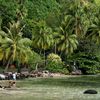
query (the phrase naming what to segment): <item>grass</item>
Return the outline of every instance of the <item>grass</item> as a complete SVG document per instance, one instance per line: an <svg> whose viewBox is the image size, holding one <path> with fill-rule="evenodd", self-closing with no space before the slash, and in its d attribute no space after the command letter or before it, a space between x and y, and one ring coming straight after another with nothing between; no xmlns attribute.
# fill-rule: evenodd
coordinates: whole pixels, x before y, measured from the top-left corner
<svg viewBox="0 0 100 100"><path fill-rule="evenodd" d="M68 77L68 76L61 78L33 78L22 80L17 81L17 89L5 90L1 90L0 93L0 100L100 100L100 77L99 75L97 76L77 76L73 77L73 76ZM94 89L98 91L98 94L90 95L92 94L83 94L84 91L88 89Z"/></svg>

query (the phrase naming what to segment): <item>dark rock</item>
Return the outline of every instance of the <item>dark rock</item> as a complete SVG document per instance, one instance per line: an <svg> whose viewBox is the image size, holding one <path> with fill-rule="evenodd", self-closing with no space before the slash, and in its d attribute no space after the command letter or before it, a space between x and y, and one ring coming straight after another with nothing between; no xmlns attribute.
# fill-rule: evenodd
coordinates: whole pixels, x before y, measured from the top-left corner
<svg viewBox="0 0 100 100"><path fill-rule="evenodd" d="M1 84L0 87L1 88L2 88Z"/></svg>
<svg viewBox="0 0 100 100"><path fill-rule="evenodd" d="M95 90L87 90L83 93L86 94L96 94L99 93Z"/></svg>

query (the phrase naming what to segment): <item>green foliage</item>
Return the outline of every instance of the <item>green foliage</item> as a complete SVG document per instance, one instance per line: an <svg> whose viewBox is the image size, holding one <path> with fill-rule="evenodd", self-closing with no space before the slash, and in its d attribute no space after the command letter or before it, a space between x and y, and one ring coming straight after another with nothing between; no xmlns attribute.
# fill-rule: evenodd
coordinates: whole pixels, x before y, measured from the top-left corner
<svg viewBox="0 0 100 100"><path fill-rule="evenodd" d="M69 73L67 69L64 65L64 63L63 63L61 58L59 58L61 57L56 54L51 53L51 55L50 53L47 57L47 60L46 69L50 71L51 72L55 72L53 73L57 72L59 73L68 74Z"/></svg>
<svg viewBox="0 0 100 100"><path fill-rule="evenodd" d="M5 60L7 62L6 69L9 65L9 64L16 60L20 63L26 63L28 61L28 57L31 53L32 52L30 47L32 42L31 41L30 39L26 38L22 38L22 34L24 33L21 32L24 26L22 27L21 28L20 23L18 20L17 22L13 22L8 25L10 25L9 28L5 27L7 31L7 33L6 33L2 31L0 31L0 35L1 39L0 44L1 42L0 48L2 52L3 55L1 60Z"/></svg>
<svg viewBox="0 0 100 100"><path fill-rule="evenodd" d="M0 16L2 16L2 18L7 19L5 18L11 19L15 18L16 14L17 5L15 0L0 0Z"/></svg>
<svg viewBox="0 0 100 100"><path fill-rule="evenodd" d="M0 57L1 63L5 64L9 62L9 61L12 62L16 60L19 63L26 63L28 64L34 69L37 63L42 60L39 54L44 54L45 62L47 58L47 63L48 67L46 66L50 71L59 72L63 71L67 71L65 67L63 66L61 58L61 56L63 60L67 62L73 62L75 59L79 64L79 68L86 71L86 73L96 73L99 71L100 59L99 47L100 43L100 5L99 0L0 0ZM50 52L54 52L60 54L60 56L54 54L50 54L46 59L46 57ZM21 25L19 25L19 20L21 23ZM98 43L98 45L95 44Z"/></svg>
<svg viewBox="0 0 100 100"><path fill-rule="evenodd" d="M85 72L88 74L94 74L98 73L99 66L100 66L98 58L94 55L88 55L87 54L83 55L84 57L81 58L81 56L78 60L79 64L80 64L79 68L87 71ZM82 57L82 53L81 55Z"/></svg>
<svg viewBox="0 0 100 100"><path fill-rule="evenodd" d="M94 0L98 7L99 5L100 7L100 0Z"/></svg>
<svg viewBox="0 0 100 100"><path fill-rule="evenodd" d="M94 41L96 42L94 43L100 44L100 16L96 16L95 18L94 16L94 19L88 30L87 35L88 33L88 37ZM98 13L99 13L99 12L98 11Z"/></svg>
<svg viewBox="0 0 100 100"><path fill-rule="evenodd" d="M95 74L99 72L100 67L98 66L100 66L99 59L96 55L83 52L79 52L79 53L74 54L72 58L71 59L71 60L76 61L76 68L77 66L79 70L80 69L83 73L84 74ZM70 61L69 60L69 62L70 62Z"/></svg>
<svg viewBox="0 0 100 100"><path fill-rule="evenodd" d="M57 62L57 63L60 62L58 63L62 62L62 59L60 58L61 57L56 54L52 53L48 55L47 58L48 61Z"/></svg>
<svg viewBox="0 0 100 100"><path fill-rule="evenodd" d="M58 51L62 51L66 54L68 55L72 53L73 53L74 50L78 48L77 47L78 43L76 34L73 34L74 26L73 25L74 19L71 15L68 15L64 16L64 18L61 22L61 24L59 28L58 29L57 44ZM73 27L70 27L71 26Z"/></svg>
<svg viewBox="0 0 100 100"><path fill-rule="evenodd" d="M59 62L49 61L46 66L46 69L50 71L51 72L55 73L59 73L68 74L69 73L66 67L64 67L64 64Z"/></svg>
<svg viewBox="0 0 100 100"><path fill-rule="evenodd" d="M48 49L49 48L50 48L53 43L53 32L51 28L47 26L45 21L41 20L41 21L34 23L36 24L34 28L33 29L32 39L33 41L33 47L38 48L44 50Z"/></svg>
<svg viewBox="0 0 100 100"><path fill-rule="evenodd" d="M78 49L68 58L69 62L75 61L76 63L76 67L77 67L82 70L83 74L95 74L99 72L100 66L99 68L100 64L99 49L97 45L96 46L94 42L89 40L85 38L83 39L81 39L79 43Z"/></svg>
<svg viewBox="0 0 100 100"><path fill-rule="evenodd" d="M61 10L61 14L63 11L62 17L65 15L70 15L75 19L73 23L73 25L70 25L73 27L74 24L74 33L79 37L83 37L86 33L88 29L90 24L91 24L93 17L96 11L94 8L96 8L96 5L89 0L90 1L86 0L62 0L61 2L60 0Z"/></svg>
<svg viewBox="0 0 100 100"><path fill-rule="evenodd" d="M29 19L33 19L37 20L44 19L48 16L48 14L54 11L56 11L59 6L56 1L57 0L48 0L50 1L46 0L27 0L26 5L27 10L28 8L28 17Z"/></svg>
<svg viewBox="0 0 100 100"><path fill-rule="evenodd" d="M29 56L28 61L29 67L30 65L31 70L36 69L36 65L38 69L38 67L43 61L41 56L37 53L33 51L31 55Z"/></svg>

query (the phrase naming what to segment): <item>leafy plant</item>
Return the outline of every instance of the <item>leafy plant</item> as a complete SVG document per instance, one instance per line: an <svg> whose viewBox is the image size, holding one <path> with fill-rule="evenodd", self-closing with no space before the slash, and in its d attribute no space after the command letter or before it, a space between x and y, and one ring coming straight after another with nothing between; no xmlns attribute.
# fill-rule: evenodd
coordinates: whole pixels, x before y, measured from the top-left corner
<svg viewBox="0 0 100 100"><path fill-rule="evenodd" d="M60 62L62 63L62 61L61 57L56 54L52 53L48 55L47 58L48 61L56 62L59 63L57 62L61 63Z"/></svg>
<svg viewBox="0 0 100 100"><path fill-rule="evenodd" d="M27 38L23 38L22 35L23 34L22 31L23 27L20 27L20 22L18 21L16 22L10 23L10 27L9 28L5 27L7 31L7 33L6 33L2 31L0 31L0 35L1 39L0 44L1 42L0 48L3 55L1 60L5 60L3 61L7 62L5 71L6 70L7 70L9 66L9 64L16 60L21 63L26 63L28 61L28 57L31 53L32 52L30 47L31 45L31 40Z"/></svg>
<svg viewBox="0 0 100 100"><path fill-rule="evenodd" d="M28 64L31 70L33 70L37 68L38 70L39 65L43 62L42 57L37 53L33 51L31 55L29 56L28 60Z"/></svg>
<svg viewBox="0 0 100 100"><path fill-rule="evenodd" d="M67 69L62 61L62 59L60 58L61 57L56 54L51 53L51 55L50 53L47 57L47 60L46 69L50 71L51 72L55 72L53 73L57 72L65 74L68 74L69 73Z"/></svg>
<svg viewBox="0 0 100 100"><path fill-rule="evenodd" d="M68 55L72 53L73 53L74 50L77 49L78 41L77 40L77 36L74 34L73 33L74 26L73 25L74 19L71 15L67 15L65 16L64 17L64 18L61 23L61 25L58 29L58 33L59 33L57 37L56 36L57 42L57 47L58 51L64 52L64 54Z"/></svg>
<svg viewBox="0 0 100 100"><path fill-rule="evenodd" d="M64 63L60 63L51 61L50 60L47 64L45 69L51 71L49 72L58 73L68 74L69 73L66 67L64 67Z"/></svg>

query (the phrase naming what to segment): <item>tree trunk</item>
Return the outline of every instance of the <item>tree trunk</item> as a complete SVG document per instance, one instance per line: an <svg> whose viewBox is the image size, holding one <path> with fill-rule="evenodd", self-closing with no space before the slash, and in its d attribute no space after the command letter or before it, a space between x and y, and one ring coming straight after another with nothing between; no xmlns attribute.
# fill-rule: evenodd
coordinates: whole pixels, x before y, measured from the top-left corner
<svg viewBox="0 0 100 100"><path fill-rule="evenodd" d="M55 43L55 55L56 53L56 41Z"/></svg>
<svg viewBox="0 0 100 100"><path fill-rule="evenodd" d="M38 64L37 62L35 69L37 72L38 68Z"/></svg>
<svg viewBox="0 0 100 100"><path fill-rule="evenodd" d="M21 72L20 63L19 59L18 61L17 59L17 64L18 70L17 70L19 74Z"/></svg>
<svg viewBox="0 0 100 100"><path fill-rule="evenodd" d="M8 62L5 68L4 72L8 72L7 71L9 67L10 61L11 63L11 57L8 61Z"/></svg>
<svg viewBox="0 0 100 100"><path fill-rule="evenodd" d="M45 49L44 51L44 68L46 65L46 63L45 58L46 60L45 55Z"/></svg>
<svg viewBox="0 0 100 100"><path fill-rule="evenodd" d="M41 49L39 52L40 56L41 54Z"/></svg>

